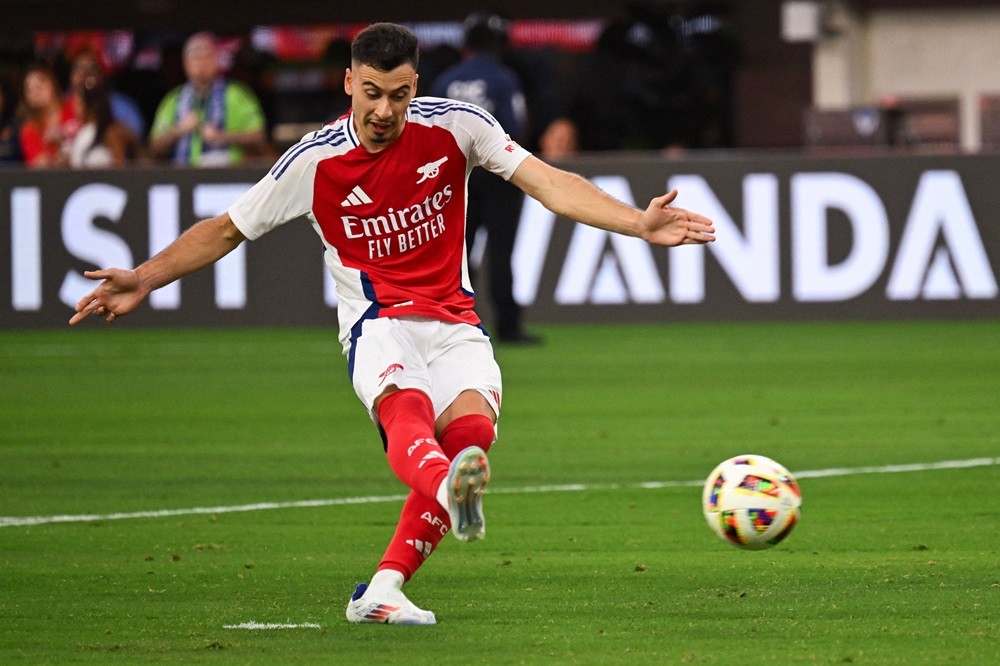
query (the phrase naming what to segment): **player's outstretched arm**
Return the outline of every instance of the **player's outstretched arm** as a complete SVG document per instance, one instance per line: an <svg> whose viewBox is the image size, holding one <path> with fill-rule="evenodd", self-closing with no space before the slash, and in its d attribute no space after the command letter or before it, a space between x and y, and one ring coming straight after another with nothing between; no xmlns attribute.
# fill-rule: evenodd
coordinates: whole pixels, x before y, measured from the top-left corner
<svg viewBox="0 0 1000 666"><path fill-rule="evenodd" d="M672 246L683 244L701 244L715 241L715 230L710 220L702 215L670 205L677 196L676 190L652 200L645 210L639 210L608 195L581 176L554 167L530 155L517 168L510 181L556 214L616 233L639 237L653 244Z"/></svg>
<svg viewBox="0 0 1000 666"><path fill-rule="evenodd" d="M76 312L68 322L75 325L93 313L104 318L110 322L134 310L151 291L213 263L236 248L245 238L229 217L228 212L217 217L204 220L194 225L157 255L133 270L114 268L85 272L83 276L96 280L102 280L101 284L79 301L75 308Z"/></svg>

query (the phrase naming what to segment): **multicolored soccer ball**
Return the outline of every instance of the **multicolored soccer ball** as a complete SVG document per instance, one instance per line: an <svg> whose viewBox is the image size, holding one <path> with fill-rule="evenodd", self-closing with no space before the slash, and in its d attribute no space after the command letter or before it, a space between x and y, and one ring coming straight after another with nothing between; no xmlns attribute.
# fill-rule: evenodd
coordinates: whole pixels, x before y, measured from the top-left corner
<svg viewBox="0 0 1000 666"><path fill-rule="evenodd" d="M787 537L800 518L801 492L798 483L787 469L772 459L761 455L747 454L731 458L718 465L707 478L703 492L703 512L710 527L724 540L742 549L761 550L774 546Z"/></svg>

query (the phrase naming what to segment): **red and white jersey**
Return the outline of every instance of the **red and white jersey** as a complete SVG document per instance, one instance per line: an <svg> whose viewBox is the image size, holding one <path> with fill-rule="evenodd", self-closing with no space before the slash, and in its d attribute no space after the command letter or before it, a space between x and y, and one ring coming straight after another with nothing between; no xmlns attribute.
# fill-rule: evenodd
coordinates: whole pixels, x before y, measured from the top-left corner
<svg viewBox="0 0 1000 666"><path fill-rule="evenodd" d="M285 222L304 216L309 219L324 242L326 263L338 287L340 335L346 353L363 320L378 317L418 315L445 321L479 324L467 264L465 229L468 174L479 165L508 180L529 153L509 138L494 118L480 107L441 98L423 97L412 99L403 131L393 143L379 153L370 153L360 144L350 114L307 136L286 151L269 173L230 207L229 214L242 233L251 241Z"/></svg>

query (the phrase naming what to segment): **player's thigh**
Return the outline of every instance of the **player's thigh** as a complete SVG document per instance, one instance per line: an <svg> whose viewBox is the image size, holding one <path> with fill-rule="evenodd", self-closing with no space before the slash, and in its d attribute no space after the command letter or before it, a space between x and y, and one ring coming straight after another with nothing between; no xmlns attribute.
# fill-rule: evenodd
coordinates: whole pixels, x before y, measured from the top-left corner
<svg viewBox="0 0 1000 666"><path fill-rule="evenodd" d="M356 393L370 413L378 397L392 386L401 389L418 389L431 396L432 383L425 357L421 328L422 323L392 318L383 318L366 321L362 325L362 333L354 342L353 354L354 358L351 380Z"/></svg>
<svg viewBox="0 0 1000 666"><path fill-rule="evenodd" d="M481 328L464 324L442 325L445 332L438 346L440 350L427 365L432 387L432 398L436 415L442 415L465 391L472 391L479 394L493 412L494 421L499 417L502 392L502 380L500 368L496 362L489 338ZM476 406L480 403L472 399L468 413L482 412ZM464 401L470 396L463 396Z"/></svg>

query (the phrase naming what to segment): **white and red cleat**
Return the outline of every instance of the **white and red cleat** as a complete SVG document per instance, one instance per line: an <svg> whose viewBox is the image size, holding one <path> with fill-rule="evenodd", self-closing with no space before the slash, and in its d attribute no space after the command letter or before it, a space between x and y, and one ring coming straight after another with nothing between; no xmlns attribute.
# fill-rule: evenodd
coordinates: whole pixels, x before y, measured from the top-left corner
<svg viewBox="0 0 1000 666"><path fill-rule="evenodd" d="M436 625L436 618L433 612L420 609L407 599L402 590L389 586L383 586L376 589L370 588L367 583L359 583L346 608L346 616L349 621L355 623L375 623L409 625Z"/></svg>
<svg viewBox="0 0 1000 666"><path fill-rule="evenodd" d="M459 541L466 542L481 539L485 534L485 519L482 507L482 494L490 478L490 467L484 450L476 445L462 450L451 463L447 480L448 510L451 520L452 532Z"/></svg>

